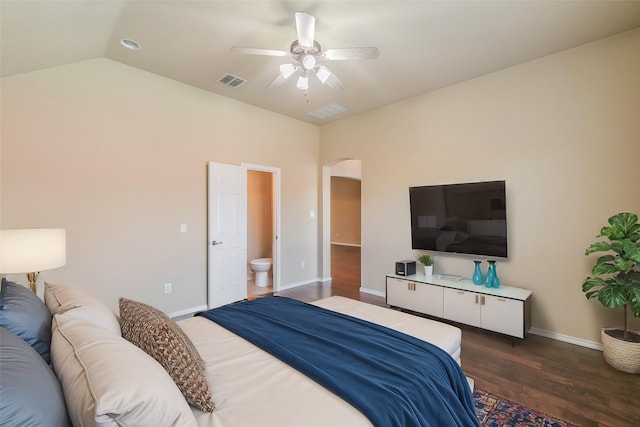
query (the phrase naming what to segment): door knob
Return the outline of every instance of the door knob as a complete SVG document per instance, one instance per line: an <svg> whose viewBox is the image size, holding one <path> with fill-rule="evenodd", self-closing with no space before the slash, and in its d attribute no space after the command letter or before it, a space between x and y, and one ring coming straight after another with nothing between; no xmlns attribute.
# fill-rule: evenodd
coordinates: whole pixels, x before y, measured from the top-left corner
<svg viewBox="0 0 640 427"><path fill-rule="evenodd" d="M211 245L214 245L212 246L223 244L223 242L221 242L213 240L211 243Z"/></svg>

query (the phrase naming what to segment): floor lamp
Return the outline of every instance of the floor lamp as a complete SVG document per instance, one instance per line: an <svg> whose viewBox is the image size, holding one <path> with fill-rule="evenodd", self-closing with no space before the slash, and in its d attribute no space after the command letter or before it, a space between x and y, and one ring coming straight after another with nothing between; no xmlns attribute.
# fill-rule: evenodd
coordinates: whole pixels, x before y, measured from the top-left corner
<svg viewBox="0 0 640 427"><path fill-rule="evenodd" d="M66 265L66 229L2 229L0 233L0 274L11 274L26 273L31 291L36 292L36 284L39 272L60 267Z"/></svg>

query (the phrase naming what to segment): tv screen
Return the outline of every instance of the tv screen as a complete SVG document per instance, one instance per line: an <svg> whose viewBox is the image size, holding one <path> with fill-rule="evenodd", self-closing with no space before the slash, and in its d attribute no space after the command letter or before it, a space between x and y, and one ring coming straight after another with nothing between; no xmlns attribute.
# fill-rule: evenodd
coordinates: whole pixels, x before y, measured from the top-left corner
<svg viewBox="0 0 640 427"><path fill-rule="evenodd" d="M409 187L410 203L412 248L415 249L487 257L508 258L505 181L483 182Z"/></svg>

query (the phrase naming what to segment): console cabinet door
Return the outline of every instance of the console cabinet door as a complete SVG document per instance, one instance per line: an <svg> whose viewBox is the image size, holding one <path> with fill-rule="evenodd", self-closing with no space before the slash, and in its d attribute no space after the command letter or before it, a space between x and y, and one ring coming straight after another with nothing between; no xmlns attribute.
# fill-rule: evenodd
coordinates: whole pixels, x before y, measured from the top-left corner
<svg viewBox="0 0 640 427"><path fill-rule="evenodd" d="M524 338L524 305L523 301L515 300L487 295L485 297L481 315L482 328L520 338Z"/></svg>
<svg viewBox="0 0 640 427"><path fill-rule="evenodd" d="M400 279L391 278L387 277L387 304L430 315L438 317L443 317L443 287L436 286Z"/></svg>
<svg viewBox="0 0 640 427"><path fill-rule="evenodd" d="M472 326L481 327L481 312L480 297L477 293L456 289L448 288L444 290L444 318Z"/></svg>

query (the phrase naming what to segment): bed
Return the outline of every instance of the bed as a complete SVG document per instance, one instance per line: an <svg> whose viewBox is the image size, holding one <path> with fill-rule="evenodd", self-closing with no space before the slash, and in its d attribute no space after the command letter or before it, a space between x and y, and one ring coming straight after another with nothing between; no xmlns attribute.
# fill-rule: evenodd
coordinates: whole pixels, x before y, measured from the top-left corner
<svg viewBox="0 0 640 427"><path fill-rule="evenodd" d="M197 316L174 322L153 307L123 298L120 302L120 317L91 295L72 287L46 284L45 305L27 289L3 279L0 301L0 318L3 334L10 333L21 336L25 348L14 350L15 339L8 345L3 335L0 362L3 378L0 399L0 425L70 425L131 426L286 427L343 426L356 427L373 425L369 418L346 401L278 358L204 316ZM334 296L312 303L315 309L345 314L432 344L459 370L461 331L453 326L341 297ZM48 321L52 328L38 331L42 336L26 337L21 317L6 313L25 309ZM466 412L459 410L460 425L478 426L475 416L470 415L467 401ZM28 389L17 393L15 384L6 384L5 371L19 372L16 382ZM27 352L29 363L18 369L8 363L16 362L15 351ZM35 404L38 394L47 400L47 405ZM33 371L39 380L30 381L25 378ZM460 401L471 397L468 387ZM45 350L47 331L50 338L50 347ZM175 342L189 344L176 350ZM375 402L384 411L385 402ZM153 352L162 347L159 355Z"/></svg>

